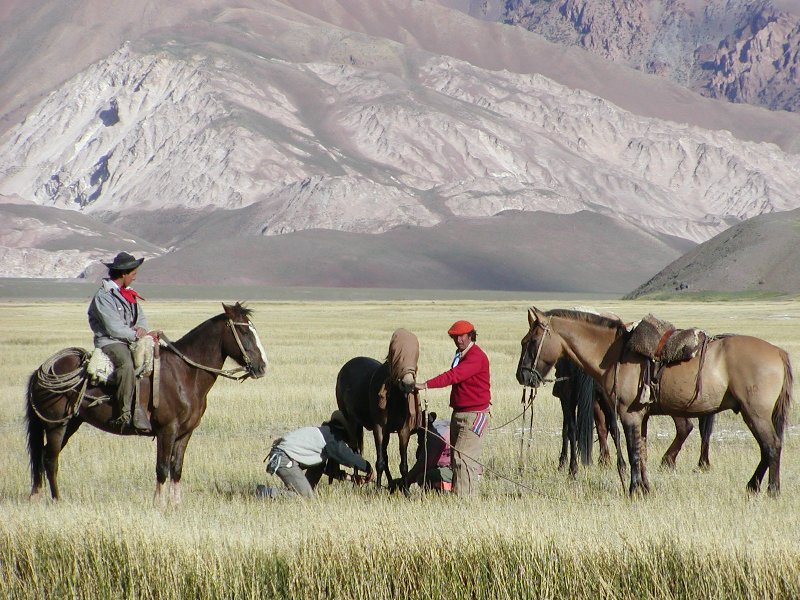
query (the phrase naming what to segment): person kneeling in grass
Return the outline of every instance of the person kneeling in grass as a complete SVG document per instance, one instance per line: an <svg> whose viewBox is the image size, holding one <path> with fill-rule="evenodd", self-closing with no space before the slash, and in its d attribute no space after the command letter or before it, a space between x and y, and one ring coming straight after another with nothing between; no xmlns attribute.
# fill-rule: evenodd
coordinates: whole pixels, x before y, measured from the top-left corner
<svg viewBox="0 0 800 600"><path fill-rule="evenodd" d="M307 498L314 498L314 489L324 473L333 478L346 479L345 473L339 469L339 465L348 466L366 473L363 483L372 481L374 474L371 464L351 448L347 443L354 444L355 436L352 426L341 411L337 410L332 414L330 419L319 426L303 427L288 433L274 441L267 459L266 473L277 475L283 482L287 489L258 485L256 489L256 496L273 498L300 495Z"/></svg>

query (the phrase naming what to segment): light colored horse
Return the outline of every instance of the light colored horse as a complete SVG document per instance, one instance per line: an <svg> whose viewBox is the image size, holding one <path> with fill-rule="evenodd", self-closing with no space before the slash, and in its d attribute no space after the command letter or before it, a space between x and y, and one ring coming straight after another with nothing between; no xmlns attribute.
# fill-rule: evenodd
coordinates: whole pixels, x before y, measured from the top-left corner
<svg viewBox="0 0 800 600"><path fill-rule="evenodd" d="M760 461L747 485L749 491L758 492L765 473L769 469L768 492L778 494L780 487L780 460L784 431L791 401L793 379L789 356L784 350L756 337L735 335L709 339L699 379L700 356L666 366L661 379L659 395L650 402L641 402L639 393L642 370L648 358L625 349L628 332L619 321L586 312L558 309L543 312L533 307L528 312L529 331L524 337L516 376L520 384L538 388L559 357L567 356L595 380L615 407L625 432L630 466L630 493L650 491L646 467L646 420L649 415L663 414L682 417L694 417L712 414L729 409L741 414L760 447Z"/></svg>

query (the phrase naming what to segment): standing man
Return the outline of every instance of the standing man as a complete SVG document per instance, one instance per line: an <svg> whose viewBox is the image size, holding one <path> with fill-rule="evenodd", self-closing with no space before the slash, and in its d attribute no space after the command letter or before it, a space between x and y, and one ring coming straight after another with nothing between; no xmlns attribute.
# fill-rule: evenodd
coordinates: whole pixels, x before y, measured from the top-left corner
<svg viewBox="0 0 800 600"><path fill-rule="evenodd" d="M474 326L468 321L458 320L447 330L457 349L451 369L425 382L416 384L417 389L440 388L451 386L450 405L453 410L450 429L450 436L452 447L451 463L453 474L453 492L461 496L476 494L478 490L480 471L479 459L482 451L484 436L489 420L489 411L491 402L489 361L487 356L475 342L477 336Z"/></svg>
<svg viewBox="0 0 800 600"><path fill-rule="evenodd" d="M129 426L142 433L152 430L149 419L137 402L133 408L133 416L131 416L131 406L136 384L134 364L129 345L148 334L146 318L138 300L143 299L130 286L136 278L138 268L144 260L135 258L126 252L120 252L111 263L104 263L108 270L108 278L104 279L89 305L88 312L89 325L94 335L94 346L101 349L111 360L114 366L112 378L116 387L114 397L114 416L108 423L122 433Z"/></svg>

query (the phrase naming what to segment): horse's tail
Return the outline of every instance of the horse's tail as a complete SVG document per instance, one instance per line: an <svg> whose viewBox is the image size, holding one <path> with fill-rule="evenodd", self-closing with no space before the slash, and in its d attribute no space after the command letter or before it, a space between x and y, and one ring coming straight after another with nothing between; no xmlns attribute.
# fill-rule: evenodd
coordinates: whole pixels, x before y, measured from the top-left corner
<svg viewBox="0 0 800 600"><path fill-rule="evenodd" d="M578 391L577 422L577 442L582 464L587 465L591 464L591 460L593 441L594 413L593 407L594 391L594 381L587 376L584 376L585 382L579 379L577 393Z"/></svg>
<svg viewBox="0 0 800 600"><path fill-rule="evenodd" d="M780 348L780 353L784 366L784 374L783 385L772 413L772 422L779 439L783 442L783 437L787 422L792 400L793 377L790 359L788 353Z"/></svg>
<svg viewBox="0 0 800 600"><path fill-rule="evenodd" d="M43 483L44 469L44 463L45 429L42 421L37 414L33 404L34 400L33 393L34 384L37 379L37 372L34 372L30 377L28 382L26 396L26 417L27 443L30 465L32 487L37 488Z"/></svg>

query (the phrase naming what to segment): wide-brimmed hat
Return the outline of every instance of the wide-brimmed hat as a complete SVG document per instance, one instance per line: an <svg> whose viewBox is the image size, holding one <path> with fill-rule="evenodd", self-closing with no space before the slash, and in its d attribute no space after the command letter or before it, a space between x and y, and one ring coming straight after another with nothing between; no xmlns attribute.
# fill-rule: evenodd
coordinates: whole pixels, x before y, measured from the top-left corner
<svg viewBox="0 0 800 600"><path fill-rule="evenodd" d="M144 262L144 258L137 259L129 253L123 251L117 254L112 263L103 263L107 268L120 271L128 271L139 267Z"/></svg>
<svg viewBox="0 0 800 600"><path fill-rule="evenodd" d="M465 334L470 333L475 329L473 325L469 322L465 320L459 320L454 323L448 330L448 335L461 335Z"/></svg>

